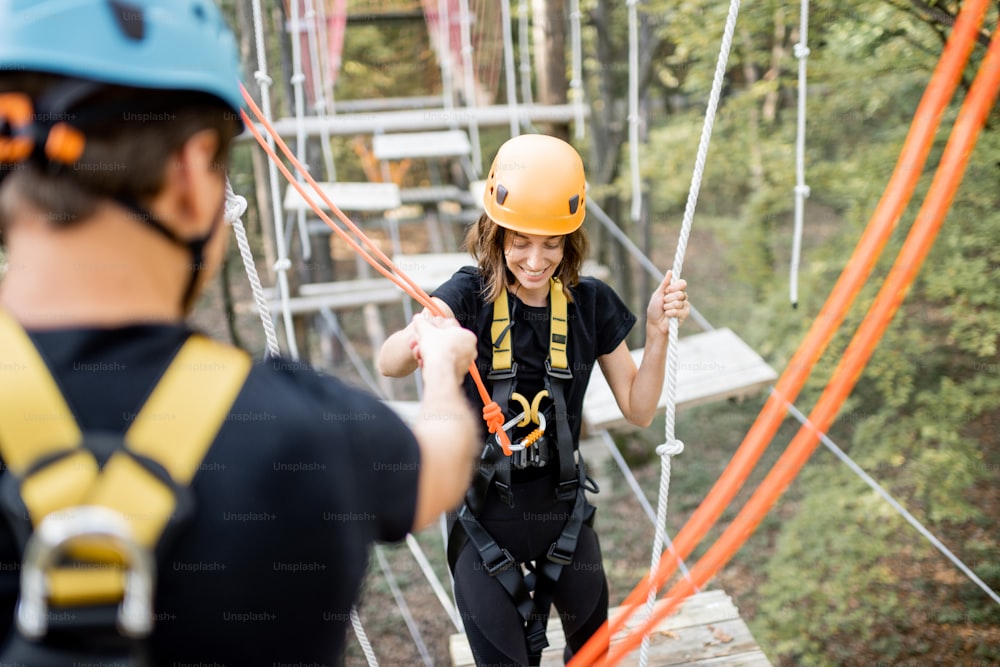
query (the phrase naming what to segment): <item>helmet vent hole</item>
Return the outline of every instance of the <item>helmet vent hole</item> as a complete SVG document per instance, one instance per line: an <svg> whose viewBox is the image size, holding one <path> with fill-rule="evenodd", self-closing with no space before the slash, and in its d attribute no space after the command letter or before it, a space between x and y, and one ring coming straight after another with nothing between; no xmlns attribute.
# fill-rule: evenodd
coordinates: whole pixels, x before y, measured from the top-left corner
<svg viewBox="0 0 1000 667"><path fill-rule="evenodd" d="M498 184L496 190L496 200L498 204L503 205L506 198L508 194L508 190L502 185Z"/></svg>
<svg viewBox="0 0 1000 667"><path fill-rule="evenodd" d="M574 195L568 200L569 206L569 210L570 214L575 214L579 208L580 202L580 195Z"/></svg>
<svg viewBox="0 0 1000 667"><path fill-rule="evenodd" d="M206 14L205 7L199 2L194 4L192 8L192 12L195 17L198 21L203 22L207 19Z"/></svg>
<svg viewBox="0 0 1000 667"><path fill-rule="evenodd" d="M109 4L119 28L126 37L134 41L140 41L144 39L145 35L145 17L142 7L117 0L109 0Z"/></svg>

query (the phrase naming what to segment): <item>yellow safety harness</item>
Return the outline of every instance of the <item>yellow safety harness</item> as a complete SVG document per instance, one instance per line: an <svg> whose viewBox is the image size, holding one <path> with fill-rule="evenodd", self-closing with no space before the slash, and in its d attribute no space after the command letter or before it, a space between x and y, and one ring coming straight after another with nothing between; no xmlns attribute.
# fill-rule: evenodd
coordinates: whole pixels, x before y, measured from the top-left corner
<svg viewBox="0 0 1000 667"><path fill-rule="evenodd" d="M464 545L471 542L480 555L484 569L500 583L513 599L521 617L532 664L538 664L542 650L547 646L546 627L553 587L563 567L571 563L582 526L593 521L593 508L585 501L584 488L597 493L597 487L586 477L583 459L576 450L565 404L564 383L573 378L568 362L568 301L561 282L554 278L550 281L550 318L549 353L545 363L546 387L529 400L514 390L517 372L511 331L514 322L506 289L494 302L491 330L492 352L492 369L487 378L493 382L492 399L505 410L514 401L523 409L503 426L505 430L537 424L537 428L511 445L512 455L505 458L493 434L483 451L477 474L459 511L449 539L448 560L453 572ZM491 486L503 501L512 506L511 467L547 464L547 420L540 401L550 398L559 467L559 479L555 494L560 501L572 501L572 508L560 537L551 544L546 557L528 566L533 575L526 581L520 566L506 548L497 543L477 519Z"/></svg>
<svg viewBox="0 0 1000 667"><path fill-rule="evenodd" d="M532 423L538 425L535 429L516 442L512 442L510 449L518 461L527 460L527 456L518 453L539 442L544 436L547 426L547 420L539 408L543 398L551 397L551 392L545 389L538 392L530 401L523 395L512 390L512 382L517 372L516 363L513 359L511 330L513 323L507 290L503 290L493 304L493 318L491 326L491 340L493 344L492 368L489 378L494 381L494 398L502 407L512 401L518 403L522 411L504 424L504 430L509 431L514 427L525 427ZM549 354L545 365L550 374L552 368L570 378L567 351L568 331L568 301L561 282L553 277L550 281L550 319ZM516 462L514 467L524 467ZM543 454L536 454L536 460Z"/></svg>
<svg viewBox="0 0 1000 667"><path fill-rule="evenodd" d="M186 341L117 446L108 448L104 437L105 461L92 445L90 433L82 433L46 365L23 329L8 314L0 312L0 453L12 477L3 483L16 485L28 521L14 528L26 545L17 621L20 632L33 639L46 635L50 608L79 608L120 603L117 622L122 633L140 637L152 628L152 589L156 574L149 571L152 556L166 528L182 514L183 492L193 478L242 387L252 363L247 354L194 334Z"/></svg>

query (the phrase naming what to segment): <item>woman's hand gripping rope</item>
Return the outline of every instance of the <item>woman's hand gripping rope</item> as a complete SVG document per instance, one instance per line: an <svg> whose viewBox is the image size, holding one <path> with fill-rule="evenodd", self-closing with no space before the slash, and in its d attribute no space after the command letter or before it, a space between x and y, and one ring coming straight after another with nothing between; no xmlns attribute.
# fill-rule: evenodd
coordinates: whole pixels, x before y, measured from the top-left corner
<svg viewBox="0 0 1000 667"><path fill-rule="evenodd" d="M690 306L686 290L687 282L683 278L674 282L672 271L668 270L660 284L653 293L647 307L647 326L666 336L669 331L669 322L671 318L678 318L678 326L684 322L690 312Z"/></svg>

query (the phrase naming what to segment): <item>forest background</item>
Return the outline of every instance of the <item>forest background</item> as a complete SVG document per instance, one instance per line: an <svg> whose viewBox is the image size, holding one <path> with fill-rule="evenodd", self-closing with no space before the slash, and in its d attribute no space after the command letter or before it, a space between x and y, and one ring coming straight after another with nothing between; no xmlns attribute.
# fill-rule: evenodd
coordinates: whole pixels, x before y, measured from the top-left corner
<svg viewBox="0 0 1000 667"><path fill-rule="evenodd" d="M794 196L799 3L762 0L742 4L684 268L693 302L714 327L730 327L781 372L833 286L887 184L913 116L960 6L952 0L820 0L810 3L806 159L807 200L797 309L788 299ZM1000 589L1000 207L1000 112L993 109L943 227L921 273L828 435L994 589ZM1000 665L1000 607L964 576L844 465L821 447L754 536L714 582L733 597L763 650L775 665ZM570 125L539 128L571 139L587 162L590 193L659 267L672 263L728 4L718 0L640 1L643 218L633 223L629 215L627 6L624 2L581 0L585 96L589 114L583 139L576 139ZM337 100L360 100L441 94L441 74L416 2L351 2ZM721 472L763 403L763 398L698 407L679 413L676 430L688 447L675 461L668 529L675 534ZM950 128L997 24L1000 2L991 6L968 67L945 117L914 197L862 293L796 404L805 413L813 405L885 276L927 191ZM568 2L533 0L535 21L547 16L549 40L534 45L536 101L566 101ZM239 310L241 269L235 250L217 288L229 316L219 326L219 301L209 296L195 317L256 352L263 352L258 320ZM267 193L261 152L247 143L237 148L231 172L235 189L252 200L247 219L259 257L269 243L270 217L254 193ZM263 2L275 117L292 115L286 6ZM420 658L398 628L380 627L381 605L392 604L384 583L373 576L360 611L383 664L419 664ZM648 276L588 219L598 259L614 269L612 283L638 313L651 287ZM616 434L617 442L655 503L661 422L647 431ZM256 63L249 2L221 2L241 40L247 85L253 92ZM416 611L437 665L446 662L448 626L432 602ZM366 180L355 137L333 137L331 144L340 180ZM622 526L636 513L609 505L601 529L606 553L632 542ZM612 603L619 602L642 575L647 553L623 560L612 583ZM483 128L481 139L485 161L509 135L508 128ZM746 490L690 560L704 552L746 498ZM789 417L771 447L780 451L798 427ZM497 2L471 3L482 11L496 11ZM356 647L350 648L350 664L364 664ZM751 491L764 474L755 472L746 485ZM779 452L769 452L758 468L773 462ZM627 496L609 492L605 506ZM389 561L402 562L396 550L386 549ZM497 98L506 99L501 75ZM620 563L610 554L609 573Z"/></svg>

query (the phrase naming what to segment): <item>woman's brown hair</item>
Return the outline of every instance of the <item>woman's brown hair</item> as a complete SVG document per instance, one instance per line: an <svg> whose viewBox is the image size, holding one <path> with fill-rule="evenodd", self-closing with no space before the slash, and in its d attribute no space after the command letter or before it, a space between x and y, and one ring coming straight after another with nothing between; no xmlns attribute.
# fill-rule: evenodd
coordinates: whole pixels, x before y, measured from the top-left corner
<svg viewBox="0 0 1000 667"><path fill-rule="evenodd" d="M465 248L477 262L480 273L485 277L485 284L482 296L487 303L493 303L504 289L515 280L513 274L507 268L505 258L505 250L509 241L505 228L497 224L484 213L467 231L465 239ZM582 226L575 231L563 237L563 258L554 275L563 283L563 288L568 300L572 301L572 296L568 289L577 285L582 264L589 252L589 241Z"/></svg>

